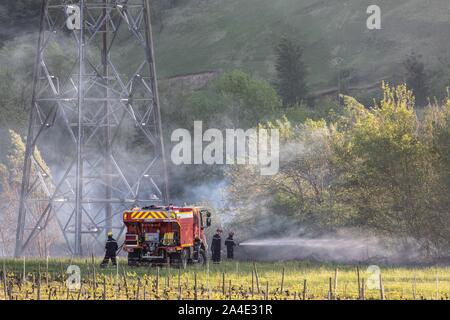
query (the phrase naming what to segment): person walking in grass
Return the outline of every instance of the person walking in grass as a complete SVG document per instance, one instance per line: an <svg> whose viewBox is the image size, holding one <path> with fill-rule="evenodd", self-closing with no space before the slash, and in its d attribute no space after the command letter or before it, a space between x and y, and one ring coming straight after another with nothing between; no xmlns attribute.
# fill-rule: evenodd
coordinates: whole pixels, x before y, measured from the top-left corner
<svg viewBox="0 0 450 320"><path fill-rule="evenodd" d="M105 256L100 266L103 268L108 266L109 260L111 260L113 266L117 266L116 256L118 248L118 246L117 241L113 238L113 234L110 230L110 232L108 232L108 238L105 247Z"/></svg>

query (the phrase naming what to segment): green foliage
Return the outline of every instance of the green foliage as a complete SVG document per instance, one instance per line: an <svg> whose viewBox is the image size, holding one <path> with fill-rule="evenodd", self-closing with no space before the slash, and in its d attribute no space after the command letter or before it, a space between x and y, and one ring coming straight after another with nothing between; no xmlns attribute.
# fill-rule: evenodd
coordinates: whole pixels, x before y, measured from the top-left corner
<svg viewBox="0 0 450 320"><path fill-rule="evenodd" d="M196 92L189 99L188 113L187 123L190 120L202 120L213 126L224 127L250 128L255 126L261 121L272 118L276 111L280 109L281 103L276 91L265 81L252 78L241 70L234 70L221 76L209 89Z"/></svg>
<svg viewBox="0 0 450 320"><path fill-rule="evenodd" d="M303 62L303 51L301 47L284 36L276 48L276 67L278 83L277 84L278 91L283 101L285 107L299 104L305 101L307 97L306 76L306 68Z"/></svg>
<svg viewBox="0 0 450 320"><path fill-rule="evenodd" d="M415 114L415 99L412 92L404 85L393 87L383 84L383 99L372 108L367 108L352 97L344 96L345 108L335 121L307 120L302 124L295 126L286 118L270 123L268 127L281 129L282 143L280 154L280 172L272 177L261 177L256 170L252 172L246 168L234 168L230 173L232 201L238 201L245 213L248 203L255 207L256 199L265 199L264 206L271 206L274 211L290 217L292 225L297 223L309 230L336 230L343 227L357 228L402 241L405 245L412 242L420 247L425 257L445 255L450 242L449 206L450 176L449 164L450 118L449 103L427 108L422 119Z"/></svg>
<svg viewBox="0 0 450 320"><path fill-rule="evenodd" d="M15 229L17 222L17 216L20 191L22 180L23 169L25 149L25 144L19 134L12 130L1 129L0 152L0 246L3 255L11 255L13 250ZM32 247L31 251L35 254L45 255L46 250L42 253L43 243L48 244L43 240L47 237L47 233L55 235L54 231L50 230L46 230L38 236L38 244ZM40 170L44 170L50 176L50 171L43 159L39 151L35 149L33 163L40 167ZM39 208L36 212L43 212L42 204L29 204L29 209ZM36 167L33 164L31 172L31 180L36 179L37 175ZM33 191L36 195L42 195L44 191L36 187ZM51 191L53 187L47 180L47 186Z"/></svg>

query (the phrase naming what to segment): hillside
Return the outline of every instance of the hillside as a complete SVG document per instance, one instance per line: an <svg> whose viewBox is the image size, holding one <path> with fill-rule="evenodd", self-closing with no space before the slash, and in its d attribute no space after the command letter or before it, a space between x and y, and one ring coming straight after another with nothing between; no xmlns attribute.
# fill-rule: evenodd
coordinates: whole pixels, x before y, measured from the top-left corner
<svg viewBox="0 0 450 320"><path fill-rule="evenodd" d="M309 82L316 89L327 88L336 76L336 69L331 62L335 57L344 57L343 68L351 70L351 77L356 84L367 83L397 75L404 57L413 50L423 55L430 68L443 69L437 65L438 60L445 59L449 52L450 31L448 0L379 0L375 2L382 8L382 30L370 31L366 29L366 8L375 1L363 0L216 0L202 1L190 0L180 6L164 11L162 26L155 27L155 42L160 76L164 77L210 70L224 70L237 67L245 70L257 76L272 79L274 72L273 62L274 58L273 48L283 34L301 42L305 48L305 57L310 71Z"/></svg>

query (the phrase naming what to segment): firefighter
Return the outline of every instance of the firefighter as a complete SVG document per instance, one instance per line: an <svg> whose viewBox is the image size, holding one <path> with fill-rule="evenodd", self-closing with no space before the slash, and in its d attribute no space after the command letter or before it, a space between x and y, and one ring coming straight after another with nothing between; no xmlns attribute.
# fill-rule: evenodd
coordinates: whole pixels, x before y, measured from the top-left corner
<svg viewBox="0 0 450 320"><path fill-rule="evenodd" d="M217 228L216 233L213 237L212 243L211 245L212 257L213 263L217 264L220 263L221 257L221 236L222 230Z"/></svg>
<svg viewBox="0 0 450 320"><path fill-rule="evenodd" d="M105 249L106 251L105 256L101 264L101 267L105 268L108 264L110 259L111 259L112 265L115 266L117 265L116 258L116 254L118 249L118 245L116 240L113 238L113 234L111 231L107 233L108 237L108 238L106 242Z"/></svg>
<svg viewBox="0 0 450 320"><path fill-rule="evenodd" d="M234 234L234 232L230 232L227 239L225 241L225 245L227 249L227 259L234 259L234 247L237 246L233 238Z"/></svg>

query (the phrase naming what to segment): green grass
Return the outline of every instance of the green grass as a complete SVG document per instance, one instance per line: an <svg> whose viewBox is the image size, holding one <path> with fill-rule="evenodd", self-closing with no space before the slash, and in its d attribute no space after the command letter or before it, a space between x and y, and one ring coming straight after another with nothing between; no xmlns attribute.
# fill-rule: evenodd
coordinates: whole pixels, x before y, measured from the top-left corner
<svg viewBox="0 0 450 320"><path fill-rule="evenodd" d="M405 56L413 49L425 56L426 62L435 63L438 57L445 57L448 49L448 33L447 0L435 0L431 1L415 0L378 1L382 11L382 30L370 31L366 29L366 9L374 1L366 0L229 0L205 2L188 1L186 5L169 10L164 15L164 27L161 33L154 29L159 77L163 77L209 70L227 70L233 68L240 68L255 75L269 79L274 77L274 48L283 34L303 43L305 50L305 59L309 69L309 84L316 89L329 86L336 73L330 62L335 56L344 57L343 67L353 69L355 76L371 83L381 78L390 78L401 69L401 63Z"/></svg>
<svg viewBox="0 0 450 320"><path fill-rule="evenodd" d="M95 259L94 266L90 259L79 259L71 261L67 259L50 259L48 263L48 286L47 282L47 260L26 260L26 280L23 284L23 260L9 260L1 261L5 266L8 276L8 282L12 289L12 299L37 299L38 270L41 274L40 299L102 299L105 291L107 299L143 299L145 294L145 299L179 299L178 272L180 272L180 285L183 299L194 299L195 292L194 275L197 279L197 299L227 299L231 291L232 299L264 299L267 283L269 290L269 299L302 299L304 280L307 280L306 299L327 299L331 277L333 287L336 268L338 269L337 288L333 293L337 299L358 299L358 286L356 266L344 265L320 264L301 261L275 262L256 262L260 289L258 294L256 278L254 276L252 296L252 278L253 264L249 262L224 262L219 265L210 264L209 268L198 266L190 266L185 270L163 267L142 267L136 268L128 267L124 258L120 258L118 268L99 269L100 259ZM381 273L387 299L412 299L414 278L416 279L416 299L448 299L450 294L450 267L381 267ZM83 285L80 295L78 290L68 292L65 283L67 276L65 272L70 264L80 266ZM366 283L365 299L380 299L380 289L370 287L370 275L367 271L367 266L360 266L360 279ZM5 298L2 280L0 294L0 300ZM281 293L282 271L284 267L285 272L282 292ZM223 278L225 274L225 294L223 294ZM94 269L96 289L94 289ZM158 271L160 276L156 282Z"/></svg>

